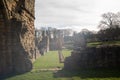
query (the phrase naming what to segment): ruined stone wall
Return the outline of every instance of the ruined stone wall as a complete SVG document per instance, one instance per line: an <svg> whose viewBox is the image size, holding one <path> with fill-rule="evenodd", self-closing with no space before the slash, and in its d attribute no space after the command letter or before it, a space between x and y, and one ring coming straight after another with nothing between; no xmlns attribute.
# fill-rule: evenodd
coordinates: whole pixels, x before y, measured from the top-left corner
<svg viewBox="0 0 120 80"><path fill-rule="evenodd" d="M6 23L7 23L6 17L7 18L5 14L5 7L2 1L0 1L0 74L3 74L11 72L13 67L12 66L12 52L10 48L8 48L13 46L9 46L12 44L11 40L11 36L10 38L11 35L10 32L9 28L10 30L9 25L8 27Z"/></svg>
<svg viewBox="0 0 120 80"><path fill-rule="evenodd" d="M11 72L18 72L20 73L28 71L32 69L32 61L37 57L35 56L39 56L39 52L37 50L36 52L35 43L35 39L34 34L35 36L34 25L34 4L35 0L1 0L0 2L0 6L1 10L0 15L2 15L1 19L0 20L0 74L5 74Z"/></svg>
<svg viewBox="0 0 120 80"><path fill-rule="evenodd" d="M41 55L44 55L44 53L49 51L49 33L47 31L43 30L36 30L36 46L37 46L39 50Z"/></svg>
<svg viewBox="0 0 120 80"><path fill-rule="evenodd" d="M120 46L103 46L101 47L97 47L99 48L94 47L90 48L87 48L83 50L77 50L73 51L70 57L66 58L65 63L65 69L72 70L78 70L82 68L119 68L120 66Z"/></svg>
<svg viewBox="0 0 120 80"><path fill-rule="evenodd" d="M50 39L50 49L51 51L54 50L52 51L57 50L57 41L54 37L53 39Z"/></svg>

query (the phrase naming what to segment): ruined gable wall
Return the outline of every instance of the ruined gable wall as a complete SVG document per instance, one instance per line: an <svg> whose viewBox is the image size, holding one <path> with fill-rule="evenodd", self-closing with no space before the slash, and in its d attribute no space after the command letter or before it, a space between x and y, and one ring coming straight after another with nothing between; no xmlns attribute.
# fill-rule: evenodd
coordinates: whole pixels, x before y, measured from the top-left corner
<svg viewBox="0 0 120 80"><path fill-rule="evenodd" d="M8 29L8 32L6 32L7 36L5 35L3 39L2 37L2 41L7 41L1 46L6 48L3 51L3 48L0 54L4 54L4 55L6 58L6 59L3 59L3 58L0 60L4 60L5 67L2 67L6 69L6 71L2 70L0 73L8 71L8 72L24 72L28 71L32 69L32 61L37 57L35 56L39 56L39 53L36 53L35 48L35 43L34 38L35 40L34 34L35 36L34 27L34 4L35 0L2 0L3 2L5 14L6 18L4 22L7 25L4 25L2 31L0 31L0 32L4 31ZM12 65L10 66L10 71L9 71L8 67L7 62L9 59L7 60L7 58L11 58L10 59L10 61L11 61L9 65ZM3 68L0 68L1 71L2 69ZM3 65L1 62L0 64ZM1 24L0 27L2 26ZM9 54L8 56L6 55Z"/></svg>

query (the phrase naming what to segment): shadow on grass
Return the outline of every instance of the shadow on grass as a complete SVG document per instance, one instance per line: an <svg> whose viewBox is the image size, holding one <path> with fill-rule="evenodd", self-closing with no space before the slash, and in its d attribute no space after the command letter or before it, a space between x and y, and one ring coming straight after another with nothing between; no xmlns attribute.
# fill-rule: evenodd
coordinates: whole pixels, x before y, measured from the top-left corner
<svg viewBox="0 0 120 80"><path fill-rule="evenodd" d="M74 77L87 78L112 78L110 77L115 78L120 78L120 69L83 69L76 71L72 71L64 70L64 69L57 72L54 73L54 77L57 78L65 78Z"/></svg>

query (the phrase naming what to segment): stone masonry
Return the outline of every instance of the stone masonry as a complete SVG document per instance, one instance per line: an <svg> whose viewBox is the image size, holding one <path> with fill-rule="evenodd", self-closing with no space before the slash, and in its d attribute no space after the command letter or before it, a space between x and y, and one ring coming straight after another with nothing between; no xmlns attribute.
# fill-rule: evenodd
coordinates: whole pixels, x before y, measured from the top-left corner
<svg viewBox="0 0 120 80"><path fill-rule="evenodd" d="M39 53L37 50L37 48L35 46L35 40L34 34L35 36L34 25L34 18L35 20L34 13L34 6L35 0L0 0L0 75L5 74L11 73L14 72L22 73L28 71L30 71L32 68L32 60L33 62L36 58L36 56L39 56ZM37 51L38 53L36 53Z"/></svg>
<svg viewBox="0 0 120 80"><path fill-rule="evenodd" d="M37 30L35 31L36 33L36 37L35 35L36 39L35 41L36 43L37 48L38 46L38 50L39 50L41 55L44 55L46 51L47 53L49 50L49 37L48 33L49 35L48 31L44 30Z"/></svg>
<svg viewBox="0 0 120 80"><path fill-rule="evenodd" d="M98 47L88 47L84 49L80 50L80 49L78 50L74 50L71 55L71 56L66 58L65 63L65 69L72 70L78 70L82 68L119 68L120 66L120 46L102 46Z"/></svg>

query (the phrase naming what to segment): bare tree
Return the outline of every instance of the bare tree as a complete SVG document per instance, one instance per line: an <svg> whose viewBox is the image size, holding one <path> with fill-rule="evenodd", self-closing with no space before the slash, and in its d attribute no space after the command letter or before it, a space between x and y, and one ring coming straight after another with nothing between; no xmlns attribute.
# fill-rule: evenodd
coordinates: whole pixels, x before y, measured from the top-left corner
<svg viewBox="0 0 120 80"><path fill-rule="evenodd" d="M118 15L114 13L110 12L106 13L105 12L102 16L103 20L102 19L98 27L102 29L110 28L114 27L114 24L115 26L118 21Z"/></svg>
<svg viewBox="0 0 120 80"><path fill-rule="evenodd" d="M118 40L120 36L119 37L120 31L120 13L115 14L115 13L108 12L108 13L103 14L102 17L103 18L100 23L98 27L99 27L102 29L98 32L98 36L99 40L105 41L114 40Z"/></svg>

